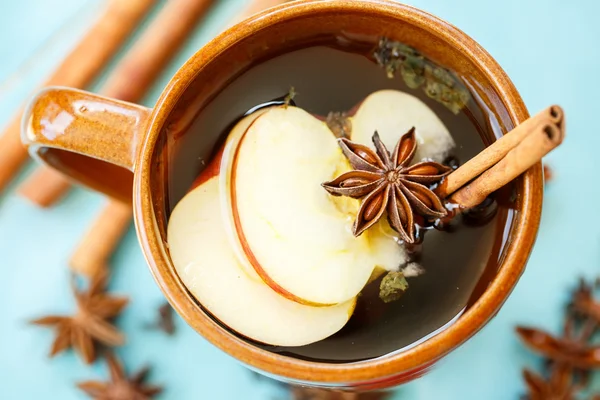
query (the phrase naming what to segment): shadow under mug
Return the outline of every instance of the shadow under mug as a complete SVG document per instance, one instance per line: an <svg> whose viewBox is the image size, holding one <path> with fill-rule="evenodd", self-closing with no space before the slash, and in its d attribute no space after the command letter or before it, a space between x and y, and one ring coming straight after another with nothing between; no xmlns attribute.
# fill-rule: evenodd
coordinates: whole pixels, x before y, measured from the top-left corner
<svg viewBox="0 0 600 400"><path fill-rule="evenodd" d="M157 283L176 311L198 332L212 343L248 366L274 377L297 383L323 387L363 390L381 389L397 385L420 376L438 360L463 343L478 331L497 313L523 272L538 229L542 200L542 176L540 163L516 180L517 207L497 273L479 299L447 329L408 350L365 361L336 364L305 361L273 353L255 346L225 329L203 310L184 286L170 259L166 242L165 192L167 175L161 147L167 137L185 131L197 113L229 83L258 62L294 49L313 44L318 38L328 38L341 34L376 38L385 36L413 47L433 61L477 82L471 89L479 96L497 120L501 130L505 133L529 116L517 91L499 65L475 42L461 31L441 20L417 9L384 0L344 1L313 0L292 2L266 11L227 30L196 53L173 77L153 109L105 98L86 92L64 88L46 88L32 100L23 122L23 141L33 156L86 185L119 199L133 202L136 227L146 260Z"/></svg>

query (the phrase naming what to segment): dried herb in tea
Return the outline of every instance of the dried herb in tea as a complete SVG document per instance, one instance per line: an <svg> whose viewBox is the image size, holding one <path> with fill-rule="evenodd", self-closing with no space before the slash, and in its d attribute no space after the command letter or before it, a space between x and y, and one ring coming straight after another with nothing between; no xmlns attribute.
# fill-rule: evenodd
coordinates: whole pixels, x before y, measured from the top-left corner
<svg viewBox="0 0 600 400"><path fill-rule="evenodd" d="M291 105L293 106L295 105L294 100L294 99L297 95L297 93L295 89L296 88L292 86L289 91L287 95L284 98L284 105L287 106Z"/></svg>
<svg viewBox="0 0 600 400"><path fill-rule="evenodd" d="M381 38L374 53L374 57L378 64L384 68L389 78L392 78L399 72L407 86L413 90L422 87L427 96L441 103L456 115L466 106L470 98L469 92L448 70L438 66L426 58L415 49L397 41L392 41L387 38Z"/></svg>
<svg viewBox="0 0 600 400"><path fill-rule="evenodd" d="M390 271L382 280L380 284L380 289L379 296L381 300L387 303L398 300L404 293L408 288L408 283L403 273L399 271Z"/></svg>

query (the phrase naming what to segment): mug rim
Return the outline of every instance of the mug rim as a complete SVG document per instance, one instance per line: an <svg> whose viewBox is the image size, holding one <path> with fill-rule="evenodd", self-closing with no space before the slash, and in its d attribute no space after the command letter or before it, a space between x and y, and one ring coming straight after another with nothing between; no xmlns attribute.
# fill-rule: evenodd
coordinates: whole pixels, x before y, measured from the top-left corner
<svg viewBox="0 0 600 400"><path fill-rule="evenodd" d="M482 71L500 97L513 123L517 124L528 118L529 114L514 85L496 61L475 41L459 29L437 17L413 7L386 0L372 0L352 1L311 0L286 3L264 11L226 30L194 54L178 71L164 90L153 111L147 130L147 135L138 155L135 171L133 197L135 225L146 261L155 280L170 303L186 322L212 344L251 367L292 380L326 383L348 383L382 379L417 370L438 360L479 331L498 311L513 289L524 270L535 241L541 214L543 187L541 162L523 174L521 193L522 212L518 214L513 222L509 243L501 267L483 294L450 327L407 350L363 361L336 364L310 361L277 354L253 345L225 329L194 302L188 300L187 290L175 272L158 231L150 188L152 156L164 123L191 80L196 78L204 66L225 50L258 31L291 19L327 12L343 11L364 12L394 18L428 31L449 46L454 47Z"/></svg>

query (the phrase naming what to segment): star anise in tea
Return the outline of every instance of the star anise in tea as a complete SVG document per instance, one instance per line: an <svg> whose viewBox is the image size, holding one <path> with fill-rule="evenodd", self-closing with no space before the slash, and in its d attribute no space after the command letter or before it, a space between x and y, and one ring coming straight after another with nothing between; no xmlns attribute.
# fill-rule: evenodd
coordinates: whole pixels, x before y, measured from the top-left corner
<svg viewBox="0 0 600 400"><path fill-rule="evenodd" d="M77 386L92 398L98 400L149 400L158 394L162 392L162 388L158 386L148 385L145 381L149 372L149 368L144 368L129 378L126 375L123 367L113 354L109 353L106 357L110 375L110 382L88 381L80 383Z"/></svg>
<svg viewBox="0 0 600 400"><path fill-rule="evenodd" d="M322 184L330 194L363 199L353 227L354 236L358 236L377 222L386 211L391 227L399 233L402 239L408 243L415 243L415 216L427 219L437 219L447 215L447 211L439 197L430 189L430 185L438 183L450 172L451 168L432 161L421 162L410 166L417 147L414 127L400 139L391 155L375 131L372 139L377 152L364 145L356 143L344 138L338 139L339 144L354 170L345 173L333 180Z"/></svg>
<svg viewBox="0 0 600 400"><path fill-rule="evenodd" d="M71 316L52 315L33 320L33 324L52 327L56 330L56 337L51 347L50 358L70 348L74 349L88 365L96 360L96 349L98 345L113 346L121 346L125 340L124 335L113 325L109 321L119 315L128 302L126 297L111 296L105 292L108 279L108 272L101 272L91 279L87 291L80 291L77 287L73 276L72 283L72 288L77 305L77 312Z"/></svg>

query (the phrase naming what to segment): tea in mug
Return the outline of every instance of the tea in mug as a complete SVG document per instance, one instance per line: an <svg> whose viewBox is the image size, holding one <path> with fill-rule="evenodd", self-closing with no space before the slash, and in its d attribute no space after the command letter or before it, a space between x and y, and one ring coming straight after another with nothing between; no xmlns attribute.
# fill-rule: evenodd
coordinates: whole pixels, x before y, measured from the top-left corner
<svg viewBox="0 0 600 400"><path fill-rule="evenodd" d="M458 76L405 45L385 39L374 42L359 42L344 38L336 38L267 59L247 69L199 111L183 135L167 135L162 147L168 176L164 211L168 219L167 239L170 256L182 282L199 303L217 322L243 339L272 352L307 360L337 363L370 359L407 349L450 326L481 294L495 274L512 218L511 187L504 187L479 207L449 222L444 219L448 206L431 196L445 176L501 135L494 115L479 101L479 94L469 90L471 77Z"/></svg>

